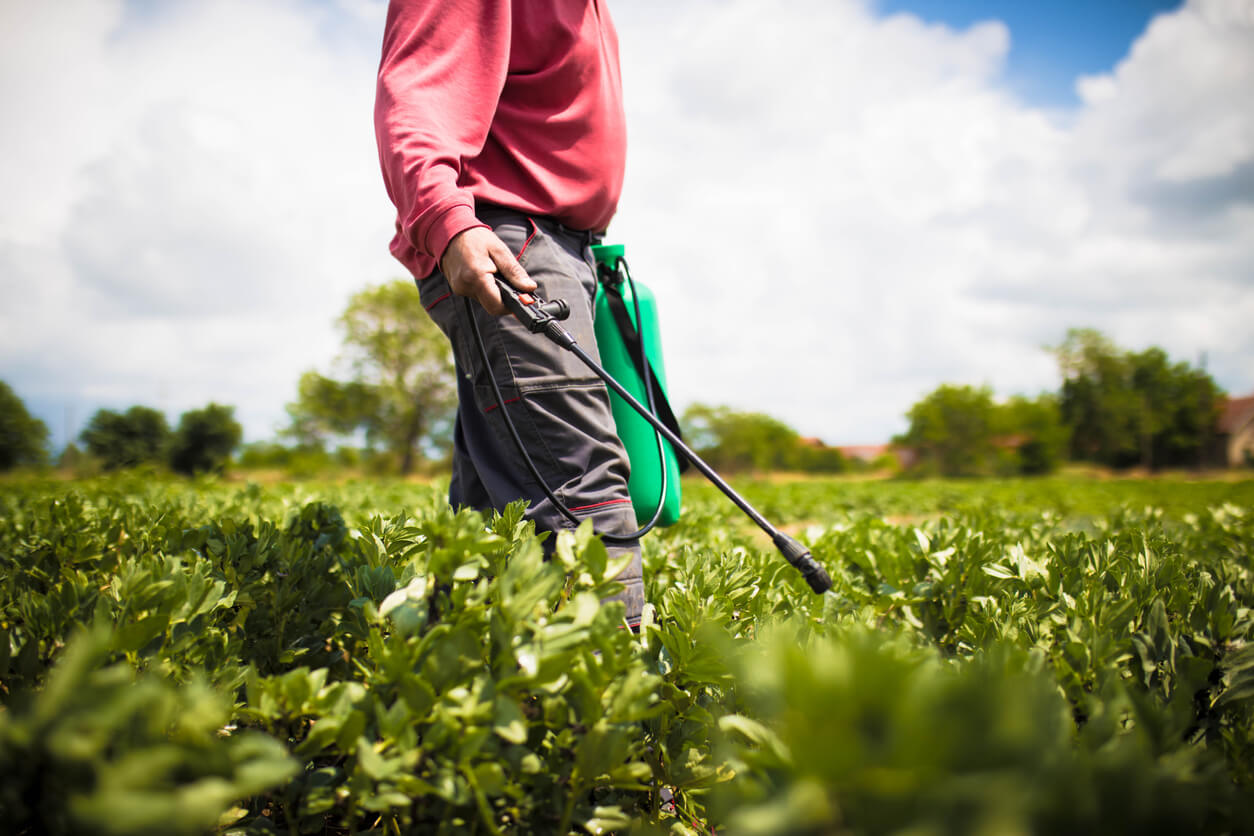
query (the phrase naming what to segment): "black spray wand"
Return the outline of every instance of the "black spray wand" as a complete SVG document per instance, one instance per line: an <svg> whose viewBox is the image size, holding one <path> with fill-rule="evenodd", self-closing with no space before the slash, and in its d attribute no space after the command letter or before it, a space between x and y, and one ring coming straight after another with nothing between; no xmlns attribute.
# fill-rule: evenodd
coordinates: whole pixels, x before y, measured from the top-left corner
<svg viewBox="0 0 1254 836"><path fill-rule="evenodd" d="M543 335L559 346L572 352L611 389L644 418L682 455L761 528L788 562L798 570L815 593L821 594L831 589L832 583L828 574L803 544L776 528L757 511L659 419L633 396L580 347L575 339L560 323L569 314L565 300L544 301L532 294L519 292L497 275L497 284L505 307L531 332Z"/></svg>

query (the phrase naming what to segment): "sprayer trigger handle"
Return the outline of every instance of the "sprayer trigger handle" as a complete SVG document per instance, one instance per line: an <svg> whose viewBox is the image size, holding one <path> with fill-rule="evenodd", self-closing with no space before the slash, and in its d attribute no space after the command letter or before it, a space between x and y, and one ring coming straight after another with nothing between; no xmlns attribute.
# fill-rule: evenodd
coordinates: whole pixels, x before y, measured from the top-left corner
<svg viewBox="0 0 1254 836"><path fill-rule="evenodd" d="M519 292L497 274L495 277L503 304L527 329L534 332L543 328L545 317L538 309L536 298L529 294Z"/></svg>

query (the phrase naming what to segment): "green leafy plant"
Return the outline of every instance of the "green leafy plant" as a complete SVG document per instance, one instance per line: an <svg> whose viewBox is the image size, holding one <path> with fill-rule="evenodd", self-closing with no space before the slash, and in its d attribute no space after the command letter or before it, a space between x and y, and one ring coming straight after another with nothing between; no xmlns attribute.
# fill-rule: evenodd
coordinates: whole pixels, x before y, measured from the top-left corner
<svg viewBox="0 0 1254 836"><path fill-rule="evenodd" d="M816 597L751 527L734 520L711 489L688 484L684 519L645 541L648 612L639 635L624 628L621 603L600 604L617 590L618 566L588 527L561 533L547 551L518 504L488 518L447 508L442 489L395 482L277 485L191 484L126 474L83 483L8 482L0 497L0 813L15 833L687 833L1248 832L1254 786L1253 484L1047 480L974 483L746 482L751 500L805 541L833 575L833 592Z"/></svg>

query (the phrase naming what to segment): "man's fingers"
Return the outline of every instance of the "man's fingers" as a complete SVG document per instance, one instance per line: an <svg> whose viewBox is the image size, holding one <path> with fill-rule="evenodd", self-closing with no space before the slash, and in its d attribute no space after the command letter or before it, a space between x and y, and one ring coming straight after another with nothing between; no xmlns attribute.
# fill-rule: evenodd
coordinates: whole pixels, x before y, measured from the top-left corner
<svg viewBox="0 0 1254 836"><path fill-rule="evenodd" d="M519 291L531 291L537 289L537 284L527 274L507 247L502 243L499 247L493 248L490 253L502 278ZM499 300L499 294L493 286L493 292Z"/></svg>
<svg viewBox="0 0 1254 836"><path fill-rule="evenodd" d="M476 301L490 314L496 316L505 315L507 311L500 297L500 293L496 285L494 274L487 274L485 283L481 285L479 290L475 295Z"/></svg>
<svg viewBox="0 0 1254 836"><path fill-rule="evenodd" d="M441 261L441 267L453 290L459 295L474 298L490 314L498 316L508 313L501 300L495 277L499 274L507 282L520 291L534 291L538 286L527 274L507 246L490 229L475 227L459 233L450 242Z"/></svg>
<svg viewBox="0 0 1254 836"><path fill-rule="evenodd" d="M489 248L488 253L495 266L495 271L487 273L483 278L484 284L475 296L488 313L498 316L508 313L501 299L501 295L496 283L496 274L518 290L523 291L535 290L538 286L527 274L504 243L499 241L498 245Z"/></svg>

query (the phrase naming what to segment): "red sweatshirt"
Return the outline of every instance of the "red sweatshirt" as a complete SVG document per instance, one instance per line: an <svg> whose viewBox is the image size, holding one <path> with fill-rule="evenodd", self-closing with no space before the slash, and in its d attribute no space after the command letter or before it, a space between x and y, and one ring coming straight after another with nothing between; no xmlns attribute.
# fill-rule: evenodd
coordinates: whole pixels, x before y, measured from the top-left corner
<svg viewBox="0 0 1254 836"><path fill-rule="evenodd" d="M377 85L375 125L385 186L399 213L391 251L419 279L432 273L452 236L466 229L483 225L473 214L476 199L555 218L571 228L603 231L614 214L620 194L625 164L625 121L622 104L617 38L604 0L390 0Z"/></svg>

